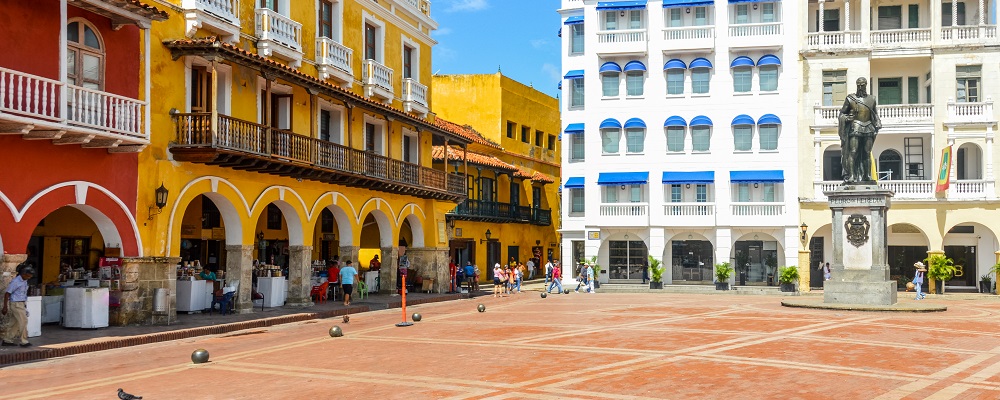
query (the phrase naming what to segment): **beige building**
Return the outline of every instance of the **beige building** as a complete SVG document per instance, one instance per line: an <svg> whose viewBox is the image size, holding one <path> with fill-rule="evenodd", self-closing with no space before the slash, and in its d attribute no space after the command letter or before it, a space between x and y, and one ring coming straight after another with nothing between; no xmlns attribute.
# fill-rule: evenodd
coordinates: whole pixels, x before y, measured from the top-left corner
<svg viewBox="0 0 1000 400"><path fill-rule="evenodd" d="M1000 225L993 163L996 153L994 134L998 117L993 105L994 89L1000 86L1000 45L995 18L996 0L978 0L951 3L935 0L872 1L866 0L835 1L811 0L798 17L804 33L801 51L802 83L800 126L805 127L799 137L801 218L806 227L803 242L807 245L800 257L800 264L808 258L812 272L811 287L823 286L815 267L832 259L830 210L823 192L840 184L840 140L837 133L837 116L847 94L856 91L856 78L867 77L869 93L876 95L883 125L872 151L879 179L879 186L896 192L888 218L889 262L893 279L907 280L913 276L912 264L927 257L928 253L944 253L962 267L959 275L946 283L946 288L974 290L981 276L988 273L994 263ZM951 146L949 188L938 190L937 180L942 164L942 151Z"/></svg>

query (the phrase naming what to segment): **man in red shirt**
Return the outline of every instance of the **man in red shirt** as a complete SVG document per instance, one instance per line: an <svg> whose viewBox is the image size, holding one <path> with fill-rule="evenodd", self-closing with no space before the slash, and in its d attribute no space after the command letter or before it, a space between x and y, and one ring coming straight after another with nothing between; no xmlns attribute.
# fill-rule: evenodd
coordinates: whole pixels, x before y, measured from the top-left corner
<svg viewBox="0 0 1000 400"><path fill-rule="evenodd" d="M552 282L545 292L550 293L553 288L557 286L558 290L556 293L563 293L563 288L561 284L561 270L558 266L554 266L552 270Z"/></svg>
<svg viewBox="0 0 1000 400"><path fill-rule="evenodd" d="M450 280L450 288L449 292L454 293L456 290L456 280L457 266L453 258L449 264Z"/></svg>

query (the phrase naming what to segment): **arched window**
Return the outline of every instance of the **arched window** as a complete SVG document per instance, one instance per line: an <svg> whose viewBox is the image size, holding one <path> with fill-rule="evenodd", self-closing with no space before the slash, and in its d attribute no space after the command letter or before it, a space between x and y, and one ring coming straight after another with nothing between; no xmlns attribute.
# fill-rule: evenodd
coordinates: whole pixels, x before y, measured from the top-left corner
<svg viewBox="0 0 1000 400"><path fill-rule="evenodd" d="M895 150L889 149L881 153L878 160L878 180L903 180L902 158L899 152Z"/></svg>
<svg viewBox="0 0 1000 400"><path fill-rule="evenodd" d="M624 70L626 77L626 84L627 96L642 96L644 93L644 80L646 69L645 65L639 61L631 61L625 65Z"/></svg>
<svg viewBox="0 0 1000 400"><path fill-rule="evenodd" d="M620 74L622 71L621 67L616 63L612 62L607 62L601 66L599 71L601 76L602 86L602 95L605 97L618 97L620 94Z"/></svg>
<svg viewBox="0 0 1000 400"><path fill-rule="evenodd" d="M96 28L85 20L73 20L67 24L67 57L68 83L90 89L103 90L103 83L105 54L102 40Z"/></svg>
<svg viewBox="0 0 1000 400"><path fill-rule="evenodd" d="M734 147L735 151L750 151L752 148L752 144L754 121L752 118L745 114L741 114L733 119L732 124L734 139Z"/></svg>
<svg viewBox="0 0 1000 400"><path fill-rule="evenodd" d="M754 63L753 60L745 56L740 56L733 60L731 64L731 69L733 74L734 92L741 93L747 93L751 91L752 87L752 79Z"/></svg>
<svg viewBox="0 0 1000 400"><path fill-rule="evenodd" d="M643 120L636 118L631 118L624 124L626 140L626 152L632 154L640 154L644 152L644 144L646 125Z"/></svg>
<svg viewBox="0 0 1000 400"><path fill-rule="evenodd" d="M982 151L976 144L970 143L965 143L959 147L956 156L956 171L958 180L975 180L982 179Z"/></svg>
<svg viewBox="0 0 1000 400"><path fill-rule="evenodd" d="M690 121L692 144L692 150L695 152L706 152L710 150L711 130L713 125L712 120L705 116L696 116Z"/></svg>

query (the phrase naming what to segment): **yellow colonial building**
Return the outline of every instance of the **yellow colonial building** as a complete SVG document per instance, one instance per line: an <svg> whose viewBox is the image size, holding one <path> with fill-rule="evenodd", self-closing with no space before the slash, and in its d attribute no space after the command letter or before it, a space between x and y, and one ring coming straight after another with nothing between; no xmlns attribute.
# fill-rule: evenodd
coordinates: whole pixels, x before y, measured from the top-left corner
<svg viewBox="0 0 1000 400"><path fill-rule="evenodd" d="M444 165L447 159L447 170L451 172L461 171L468 166L468 199L446 214L450 257L459 265L471 262L479 268L481 281L491 278L490 268L497 263L506 263L513 259L526 264L530 260L542 267L549 259L560 258L559 237L559 215L560 149L558 100L496 72L488 75L446 75L433 77L434 110L439 116L438 125L460 133L473 141L466 153L454 147L435 146L433 154L435 165Z"/></svg>
<svg viewBox="0 0 1000 400"><path fill-rule="evenodd" d="M435 280L434 290L447 290L447 240L445 215L467 197L465 171L432 166L432 146L466 147L472 140L436 125L430 113L431 33L437 27L426 0L328 0L308 1L168 0L170 19L154 29L151 50L153 87L151 144L140 154L139 208L154 204L154 189L161 186L170 191L164 208L153 207L140 232L145 255L170 258L163 263L196 261L209 269L223 271L228 285L238 282L237 310L248 313L255 263L288 271L287 305L310 304L310 272L324 260L353 260L365 269L375 254L381 258L380 289L385 293L397 285L396 262L404 253L419 276Z"/></svg>

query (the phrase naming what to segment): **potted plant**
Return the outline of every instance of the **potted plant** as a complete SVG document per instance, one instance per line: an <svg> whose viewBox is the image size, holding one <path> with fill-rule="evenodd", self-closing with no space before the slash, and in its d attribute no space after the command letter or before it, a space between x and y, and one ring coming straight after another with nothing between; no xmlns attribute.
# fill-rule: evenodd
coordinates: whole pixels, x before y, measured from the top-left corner
<svg viewBox="0 0 1000 400"><path fill-rule="evenodd" d="M779 274L780 292L796 292L795 284L799 279L799 274L796 266L788 266L779 268Z"/></svg>
<svg viewBox="0 0 1000 400"><path fill-rule="evenodd" d="M660 261L651 256L648 256L649 267L650 271L650 289L663 289L662 276L665 270Z"/></svg>
<svg viewBox="0 0 1000 400"><path fill-rule="evenodd" d="M729 290L729 285L728 281L734 271L733 267L731 266L729 262L724 262L715 265L715 273L716 281L715 285L717 290Z"/></svg>
<svg viewBox="0 0 1000 400"><path fill-rule="evenodd" d="M1000 262L999 262L993 266L991 271L990 273L994 276L1000 276L1000 266ZM996 293L996 291L994 288L995 285L992 285L987 292L990 293Z"/></svg>
<svg viewBox="0 0 1000 400"><path fill-rule="evenodd" d="M775 272L777 265L777 258L775 253L769 253L765 258L763 262L765 268L767 272L767 282L769 286L774 285L774 278Z"/></svg>
<svg viewBox="0 0 1000 400"><path fill-rule="evenodd" d="M991 293L992 287L992 278L989 273L981 276L980 283L980 293Z"/></svg>
<svg viewBox="0 0 1000 400"><path fill-rule="evenodd" d="M934 254L927 258L928 266L928 270L927 275L928 279L941 282L936 288L937 294L944 294L944 281L952 279L957 271L952 259L940 254Z"/></svg>
<svg viewBox="0 0 1000 400"><path fill-rule="evenodd" d="M741 286L745 286L747 277L749 271L750 263L750 257L748 253L743 251L737 251L734 258L736 263L735 267L739 275L739 283Z"/></svg>

